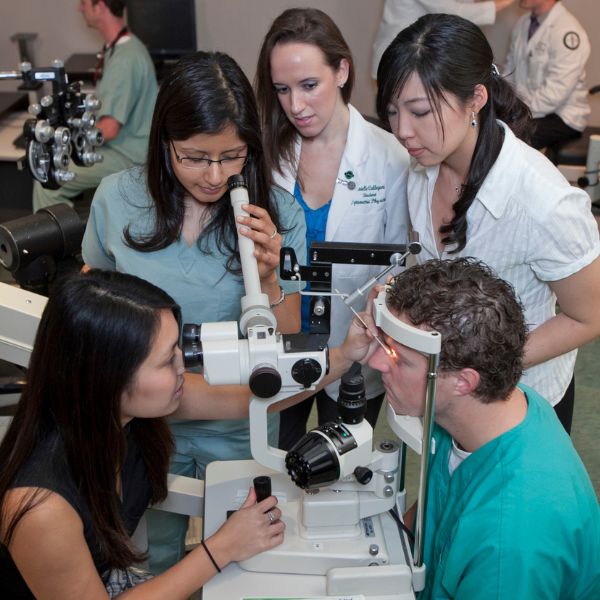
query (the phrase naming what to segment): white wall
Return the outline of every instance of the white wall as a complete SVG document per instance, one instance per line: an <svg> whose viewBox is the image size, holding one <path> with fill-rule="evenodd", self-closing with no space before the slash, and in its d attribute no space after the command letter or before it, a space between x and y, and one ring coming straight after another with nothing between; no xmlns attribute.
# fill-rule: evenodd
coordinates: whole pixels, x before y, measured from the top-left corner
<svg viewBox="0 0 600 600"><path fill-rule="evenodd" d="M48 66L53 58L65 59L74 52L97 52L104 42L95 30L87 28L81 14L77 11L78 4L77 0L18 0L14 1L2 0L0 8L0 69L16 69L19 59L17 44L10 41L10 37L17 32L33 32L39 34L33 45L34 58L39 66Z"/></svg>
<svg viewBox="0 0 600 600"><path fill-rule="evenodd" d="M362 112L374 114L374 84L370 78L371 45L381 15L383 0L322 0L318 1L290 0L196 0L198 48L203 49L218 49L233 55L250 78L254 77L255 65L261 40L273 19L284 9L295 6L315 6L327 12L337 23L352 49L355 59L357 74L353 102ZM34 56L41 67L54 58L66 59L73 52L96 52L103 43L96 31L87 28L77 9L77 0L18 0L14 2L2 0L0 10L0 69L15 69L18 61L17 46L9 40L14 32L35 32L39 35L34 45ZM595 40L596 31L591 29L591 24L600 24L600 3L596 0L564 0L565 5L587 26L592 43L592 55L588 64L588 81L591 86L600 82L600 44ZM484 28L500 64L504 59L512 26L522 12L516 6L499 13L496 25ZM600 126L600 98L594 98L593 103L592 124ZM14 89L15 83L0 82L0 89Z"/></svg>
<svg viewBox="0 0 600 600"><path fill-rule="evenodd" d="M339 27L351 48L354 56L356 72L356 79L352 102L363 112L374 114L375 83L370 79L371 46L381 16L383 0L322 0L318 2L308 2L301 0L227 0L223 2L216 0L196 0L198 12L198 39L203 48L216 49L228 52L238 61L249 77L254 78L256 62L262 39L274 19L285 9L296 6L314 6L328 13Z"/></svg>

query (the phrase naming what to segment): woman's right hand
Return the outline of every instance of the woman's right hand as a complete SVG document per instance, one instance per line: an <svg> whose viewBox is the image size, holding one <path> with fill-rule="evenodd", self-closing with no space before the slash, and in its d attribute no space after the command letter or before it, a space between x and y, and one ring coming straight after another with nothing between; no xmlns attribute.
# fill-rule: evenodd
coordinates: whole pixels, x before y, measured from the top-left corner
<svg viewBox="0 0 600 600"><path fill-rule="evenodd" d="M360 320L356 315L352 321L348 329L346 337L340 347L342 354L349 360L365 364L377 348L377 344L375 340L375 335L381 335L372 316L373 303L379 292L383 290L385 286L381 285L376 285L369 293L365 312L360 313Z"/></svg>
<svg viewBox="0 0 600 600"><path fill-rule="evenodd" d="M205 541L217 563L222 568L231 561L239 561L247 559L259 553L275 547L282 543L285 527L284 523L280 520L281 512L277 506L277 497L271 496L257 503L255 491L251 488L245 501L239 510L234 513L230 517L215 534Z"/></svg>

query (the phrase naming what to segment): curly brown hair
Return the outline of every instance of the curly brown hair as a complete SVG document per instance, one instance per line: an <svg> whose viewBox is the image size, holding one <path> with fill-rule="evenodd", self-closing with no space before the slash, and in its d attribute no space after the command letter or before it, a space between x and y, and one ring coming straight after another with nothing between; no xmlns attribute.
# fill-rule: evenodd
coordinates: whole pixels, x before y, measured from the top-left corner
<svg viewBox="0 0 600 600"><path fill-rule="evenodd" d="M484 403L506 399L522 375L524 347L527 336L527 331L522 306L510 284L496 275L487 265L472 258L459 258L454 260L432 260L420 265L409 268L394 279L387 294L387 306L396 314L403 314L413 325L437 331L443 336L439 368L444 371L453 371L468 367L476 370L480 376L480 382L474 394Z"/></svg>

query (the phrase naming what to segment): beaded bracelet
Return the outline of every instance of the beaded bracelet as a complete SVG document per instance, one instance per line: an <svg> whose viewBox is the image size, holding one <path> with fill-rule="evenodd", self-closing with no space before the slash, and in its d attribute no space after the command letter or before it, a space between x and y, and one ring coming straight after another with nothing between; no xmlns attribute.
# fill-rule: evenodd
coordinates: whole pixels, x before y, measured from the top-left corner
<svg viewBox="0 0 600 600"><path fill-rule="evenodd" d="M216 569L219 573L221 572L221 568L220 568L203 540L201 540L201 544L209 558L212 563Z"/></svg>
<svg viewBox="0 0 600 600"><path fill-rule="evenodd" d="M286 295L284 289L280 286L279 285L280 291L280 297L274 302L270 304L271 308L275 307L283 303L285 299Z"/></svg>

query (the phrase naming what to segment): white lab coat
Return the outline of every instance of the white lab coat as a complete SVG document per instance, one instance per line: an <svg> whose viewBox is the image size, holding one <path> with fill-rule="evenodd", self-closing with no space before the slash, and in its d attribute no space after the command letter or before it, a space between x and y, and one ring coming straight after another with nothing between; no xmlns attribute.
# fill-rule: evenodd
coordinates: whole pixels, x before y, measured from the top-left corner
<svg viewBox="0 0 600 600"><path fill-rule="evenodd" d="M382 55L398 33L418 19L428 13L445 13L458 15L471 21L478 25L490 25L494 23L496 15L495 3L491 0L476 3L472 0L385 0L383 14L373 46L372 77L376 79L378 66Z"/></svg>
<svg viewBox="0 0 600 600"><path fill-rule="evenodd" d="M347 184L337 183L334 190L326 227L326 241L335 241L369 243L406 243L408 238L408 214L406 188L409 164L408 153L393 135L366 121L354 107L350 106L350 119L347 141L337 177L345 182L354 181L355 187L352 191ZM352 292L385 267L377 266L355 265L339 265L333 265L332 288L344 293ZM330 346L337 346L344 340L348 326L352 319L352 314L339 298L333 298L332 306ZM383 392L380 377L365 365L363 372L365 379L367 398L371 398ZM274 182L293 194L297 173L288 165L283 166L284 175L274 172ZM327 392L333 399L337 399L338 382L327 387ZM302 139L298 136L295 149L295 163L299 159ZM364 310L365 302L356 301L352 306L357 310Z"/></svg>
<svg viewBox="0 0 600 600"><path fill-rule="evenodd" d="M515 85L518 93L531 110L535 119L555 113L569 126L580 131L585 128L590 111L585 75L585 66L590 54L590 44L587 34L579 22L564 6L562 2L557 2L541 23L537 31L530 40L527 39L530 19L529 13L520 18L513 30L511 44L504 71L506 75Z"/></svg>

